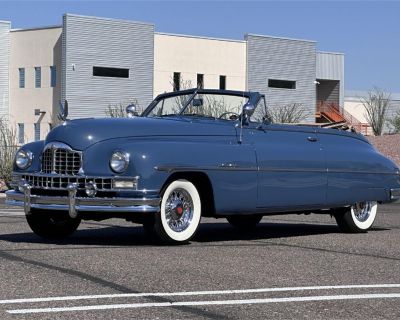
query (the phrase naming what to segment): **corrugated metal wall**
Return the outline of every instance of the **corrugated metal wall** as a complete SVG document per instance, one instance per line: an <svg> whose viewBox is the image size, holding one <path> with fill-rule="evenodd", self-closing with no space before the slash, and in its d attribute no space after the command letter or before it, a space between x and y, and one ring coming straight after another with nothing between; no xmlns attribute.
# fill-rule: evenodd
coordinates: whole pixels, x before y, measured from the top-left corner
<svg viewBox="0 0 400 320"><path fill-rule="evenodd" d="M344 106L344 55L339 53L321 52L317 52L316 61L316 78L326 80L339 80L339 102L340 106Z"/></svg>
<svg viewBox="0 0 400 320"><path fill-rule="evenodd" d="M340 104L340 81L336 80L323 80L319 79L319 83L320 82L317 86L317 101L323 101L327 103L332 103L336 105Z"/></svg>
<svg viewBox="0 0 400 320"><path fill-rule="evenodd" d="M254 35L247 35L247 82L248 90L261 92L266 95L267 102L270 107L279 106L294 103L301 103L308 111L309 117L304 121L315 122L316 94L315 75L316 77L316 55L315 42ZM288 89L268 88L268 79L289 80L296 81L296 89Z"/></svg>
<svg viewBox="0 0 400 320"><path fill-rule="evenodd" d="M126 104L134 99L139 101L140 106L145 107L151 102L153 95L154 49L154 25L150 24L102 18L81 16L66 14L63 19L62 99L68 99L70 119L85 117L93 117L104 116L107 106L122 103ZM93 77L93 66L120 68L127 68L131 71L129 78Z"/></svg>
<svg viewBox="0 0 400 320"><path fill-rule="evenodd" d="M9 115L9 67L10 45L10 29L11 23L6 21L0 21L0 117L7 120Z"/></svg>

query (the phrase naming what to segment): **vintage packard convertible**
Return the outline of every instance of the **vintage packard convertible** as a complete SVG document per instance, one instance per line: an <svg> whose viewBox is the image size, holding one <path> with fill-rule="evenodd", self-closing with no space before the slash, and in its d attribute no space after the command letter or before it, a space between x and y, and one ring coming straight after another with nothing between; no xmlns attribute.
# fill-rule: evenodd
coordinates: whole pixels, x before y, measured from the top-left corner
<svg viewBox="0 0 400 320"><path fill-rule="evenodd" d="M220 90L191 89L159 95L139 116L134 105L127 107L128 118L89 119L66 120L67 108L61 113L64 121L47 134L46 140L25 144L16 154L13 176L13 190L7 191L7 204L24 207L27 221L33 232L42 237L53 239L66 237L75 231L82 220L102 220L110 218L121 218L143 225L146 230L153 232L165 241L172 243L188 242L194 235L202 217L224 217L235 227L248 229L257 225L264 215L288 213L327 213L335 218L340 229L349 232L364 232L371 228L377 213L378 204L396 201L400 198L400 174L397 165L379 153L362 135L352 132L315 126L274 124L270 120L264 95L254 92L244 92Z"/></svg>

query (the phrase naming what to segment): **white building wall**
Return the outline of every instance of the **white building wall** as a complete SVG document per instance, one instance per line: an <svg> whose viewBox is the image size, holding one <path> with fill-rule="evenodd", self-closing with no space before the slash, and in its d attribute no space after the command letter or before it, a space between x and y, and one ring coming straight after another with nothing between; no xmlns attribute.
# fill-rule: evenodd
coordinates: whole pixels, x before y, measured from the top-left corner
<svg viewBox="0 0 400 320"><path fill-rule="evenodd" d="M49 124L58 112L58 105L60 98L61 68L61 39L62 27L51 28L26 30L12 30L11 35L10 78L10 120L13 125L17 126L18 123L24 123L25 131L25 141L34 141L34 123L40 123L40 138L44 139L50 128ZM35 88L35 67L41 67L41 88ZM50 66L56 66L56 87L51 87L50 78ZM25 88L19 88L19 68L25 68ZM43 117L34 114L35 108L45 112Z"/></svg>
<svg viewBox="0 0 400 320"><path fill-rule="evenodd" d="M178 35L156 33L155 38L154 67L154 95L172 91L173 87L173 72L180 72L182 80L191 82L191 87L197 87L197 74L204 74L204 88L211 89L219 89L219 76L222 75L226 76L226 89L231 90L246 90L246 43L242 41L206 38Z"/></svg>

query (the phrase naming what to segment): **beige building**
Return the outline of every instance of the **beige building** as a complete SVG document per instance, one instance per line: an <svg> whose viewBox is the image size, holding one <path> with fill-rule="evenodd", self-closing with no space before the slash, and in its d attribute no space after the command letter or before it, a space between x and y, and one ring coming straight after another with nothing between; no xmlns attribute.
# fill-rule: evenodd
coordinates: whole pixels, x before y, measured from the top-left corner
<svg viewBox="0 0 400 320"><path fill-rule="evenodd" d="M60 74L61 68L61 41L62 27L51 27L40 29L10 30L10 65L9 69L10 79L10 109L9 118L10 122L18 128L19 143L44 138L48 132L59 103L61 80Z"/></svg>
<svg viewBox="0 0 400 320"><path fill-rule="evenodd" d="M177 81L179 76L179 83L186 88L200 86L207 88L239 90L246 90L246 41L241 41L196 37L192 36L155 33L154 40L154 95L173 90L174 80Z"/></svg>

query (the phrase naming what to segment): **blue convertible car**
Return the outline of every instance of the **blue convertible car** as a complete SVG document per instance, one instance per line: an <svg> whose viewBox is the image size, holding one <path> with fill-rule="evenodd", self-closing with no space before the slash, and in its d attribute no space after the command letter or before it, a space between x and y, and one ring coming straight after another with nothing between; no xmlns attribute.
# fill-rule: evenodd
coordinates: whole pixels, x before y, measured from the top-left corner
<svg viewBox="0 0 400 320"><path fill-rule="evenodd" d="M377 213L378 204L400 199L400 175L398 166L378 152L362 135L352 132L309 126L274 124L269 119L264 95L253 92L192 89L159 95L139 117L134 106L127 107L130 118L66 120L67 108L63 111L64 121L50 132L45 140L26 144L16 154L13 178L13 190L7 192L7 204L24 207L27 221L34 233L46 238L59 238L67 236L76 230L82 219L100 220L117 217L141 224L148 230L154 230L165 241L177 243L187 242L194 236L202 217L225 217L234 226L240 228L253 228L264 215L284 213L325 213L334 216L341 230L351 232L364 232L372 226Z"/></svg>

